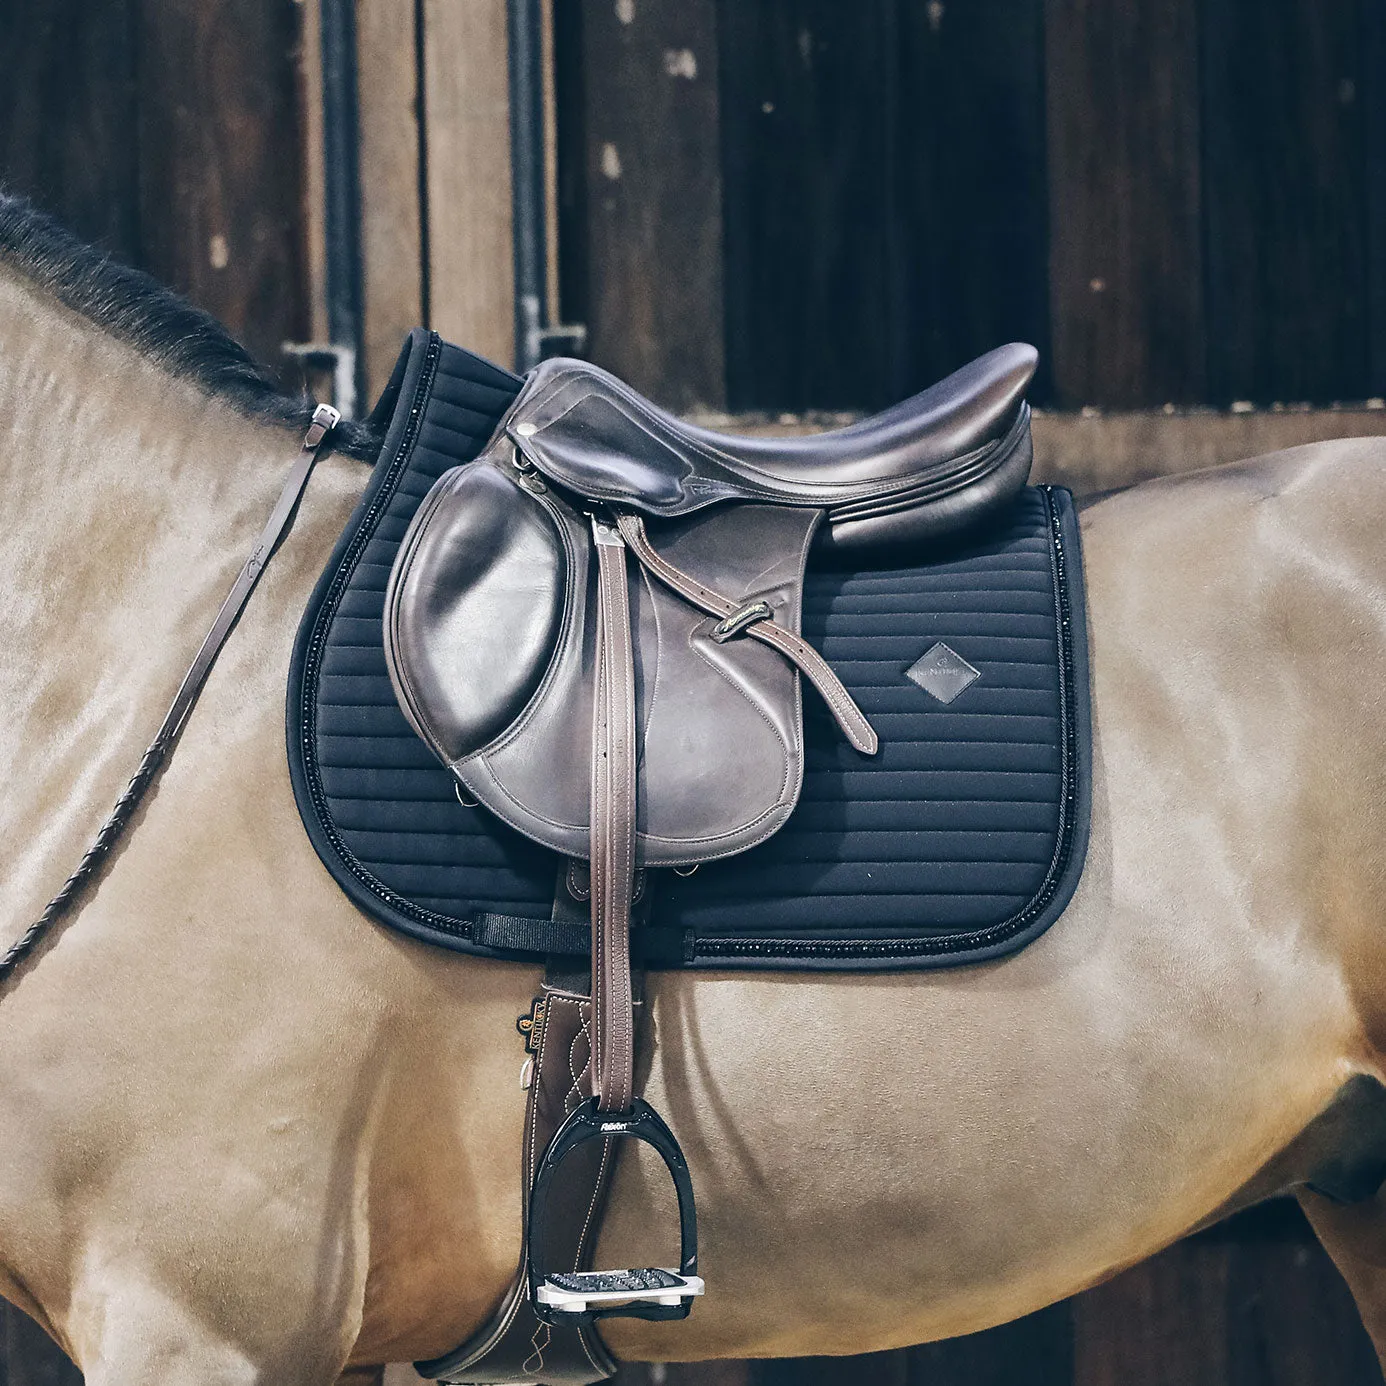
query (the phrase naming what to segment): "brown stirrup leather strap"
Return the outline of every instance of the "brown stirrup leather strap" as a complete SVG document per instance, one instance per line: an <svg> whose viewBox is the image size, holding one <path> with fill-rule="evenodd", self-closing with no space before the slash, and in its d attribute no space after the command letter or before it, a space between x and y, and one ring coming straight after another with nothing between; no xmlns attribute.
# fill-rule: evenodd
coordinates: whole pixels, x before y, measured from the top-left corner
<svg viewBox="0 0 1386 1386"><path fill-rule="evenodd" d="M765 642L788 659L814 684L854 747L870 755L878 749L876 733L825 661L808 643L775 622L768 603L737 604L702 584L660 556L649 542L641 517L620 512L613 523L594 515L591 521L598 566L598 604L592 738L590 825L591 919L594 1089L601 1111L625 1112L632 1101L634 1048L630 953L630 935L636 867L638 730L636 716L635 663L626 546L649 572L695 607L721 620L713 639L746 634Z"/></svg>
<svg viewBox="0 0 1386 1386"><path fill-rule="evenodd" d="M592 519L598 566L597 668L593 709L590 843L595 1094L601 1111L625 1112L633 1096L634 1037L630 963L630 926L635 877L637 740L634 656L625 545L619 532L600 518Z"/></svg>
<svg viewBox="0 0 1386 1386"><path fill-rule="evenodd" d="M744 633L763 641L792 662L817 690L852 745L865 754L875 754L878 744L876 733L824 659L803 639L776 623L768 606L761 602L748 607L733 602L688 575L660 555L650 543L641 516L622 512L617 518L621 534L642 565L662 583L697 608L723 622L712 636L716 639Z"/></svg>
<svg viewBox="0 0 1386 1386"><path fill-rule="evenodd" d="M85 884L92 878L122 834L134 812L159 773L188 718L217 657L276 548L290 528L293 516L314 466L341 414L330 406L318 404L297 456L270 516L194 658L159 729L129 783L71 876L27 932L0 957L0 982L4 981L33 950L55 922L66 913Z"/></svg>

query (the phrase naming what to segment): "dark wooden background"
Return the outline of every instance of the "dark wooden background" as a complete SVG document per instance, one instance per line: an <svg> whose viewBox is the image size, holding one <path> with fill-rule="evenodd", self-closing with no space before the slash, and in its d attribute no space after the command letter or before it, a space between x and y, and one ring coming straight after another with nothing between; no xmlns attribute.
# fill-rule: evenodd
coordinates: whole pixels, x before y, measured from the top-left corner
<svg viewBox="0 0 1386 1386"><path fill-rule="evenodd" d="M764 410L864 408L890 401L1007 337L1030 338L1045 350L1038 397L1073 407L1354 399L1386 392L1386 44L1380 0L635 0L557 0L563 317L588 322L594 356L669 403ZM308 331L299 4L294 0L0 0L0 182L31 194L81 234L190 294L268 359ZM1381 1379L1344 1287L1292 1205L1279 1205L1200 1236L1076 1299L977 1337L858 1359L625 1370L626 1386L905 1386L1379 1386ZM0 1386L68 1385L77 1374L20 1313L0 1309Z"/></svg>
<svg viewBox="0 0 1386 1386"><path fill-rule="evenodd" d="M1359 400L1386 393L1386 16L1381 0L852 0L640 0L626 24L610 0L561 0L556 11L564 318L588 323L593 355L670 404L746 410L862 409L889 403L1006 338L1035 341L1045 360L1035 399L1067 408ZM0 179L41 199L80 233L193 295L268 358L308 333L296 49L303 6L290 0L2 0L0 53L18 56L0 93Z"/></svg>
<svg viewBox="0 0 1386 1386"><path fill-rule="evenodd" d="M1046 364L1035 398L1060 407L1357 400L1386 392L1386 14L1379 0L769 0L640 1L629 24L606 2L569 6L561 40L565 316L589 322L595 354L669 402L761 410L881 407L1010 337L1036 342ZM697 80L666 76L661 64L686 51L696 55Z"/></svg>
<svg viewBox="0 0 1386 1386"><path fill-rule="evenodd" d="M0 0L0 50L6 71L0 86L0 187L29 194L83 237L177 288L226 322L263 360L276 361L283 342L304 340L306 322L297 50L301 7L292 0Z"/></svg>

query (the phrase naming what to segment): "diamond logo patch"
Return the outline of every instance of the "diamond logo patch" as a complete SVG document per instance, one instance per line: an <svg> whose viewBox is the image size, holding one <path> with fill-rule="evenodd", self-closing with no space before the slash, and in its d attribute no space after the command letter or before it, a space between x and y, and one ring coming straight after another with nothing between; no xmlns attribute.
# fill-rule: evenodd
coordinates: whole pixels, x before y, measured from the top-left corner
<svg viewBox="0 0 1386 1386"><path fill-rule="evenodd" d="M982 676L979 671L944 643L938 641L906 671L906 676L939 702L949 704Z"/></svg>

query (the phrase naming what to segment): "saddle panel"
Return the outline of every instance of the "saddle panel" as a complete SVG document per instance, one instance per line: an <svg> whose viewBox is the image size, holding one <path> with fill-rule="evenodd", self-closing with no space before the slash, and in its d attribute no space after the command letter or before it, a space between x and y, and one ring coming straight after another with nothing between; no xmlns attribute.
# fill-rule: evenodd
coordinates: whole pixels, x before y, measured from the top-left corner
<svg viewBox="0 0 1386 1386"><path fill-rule="evenodd" d="M589 854L596 585L586 518L513 466L504 440L476 461L442 476L426 497L403 540L386 596L386 662L406 716L474 799L511 826L553 851L584 860ZM637 854L642 865L671 867L741 852L775 833L793 809L803 774L802 714L797 672L773 651L750 639L719 643L711 636L715 623L646 577L631 583L640 756L637 767ZM780 624L797 632L804 566L817 515L810 511L757 504L661 523L650 537L684 570L742 602L766 601Z"/></svg>

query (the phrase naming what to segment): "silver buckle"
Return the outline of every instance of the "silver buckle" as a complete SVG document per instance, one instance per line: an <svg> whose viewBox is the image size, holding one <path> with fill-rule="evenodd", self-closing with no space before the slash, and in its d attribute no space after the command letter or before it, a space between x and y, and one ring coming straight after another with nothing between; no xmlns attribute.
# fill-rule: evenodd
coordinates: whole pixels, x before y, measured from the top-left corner
<svg viewBox="0 0 1386 1386"><path fill-rule="evenodd" d="M625 547L624 539L615 523L593 513L590 518L594 541L598 546L621 548Z"/></svg>
<svg viewBox="0 0 1386 1386"><path fill-rule="evenodd" d="M315 450L340 421L342 416L339 410L328 404L318 404L315 408L310 425L305 436L303 446L304 450Z"/></svg>

